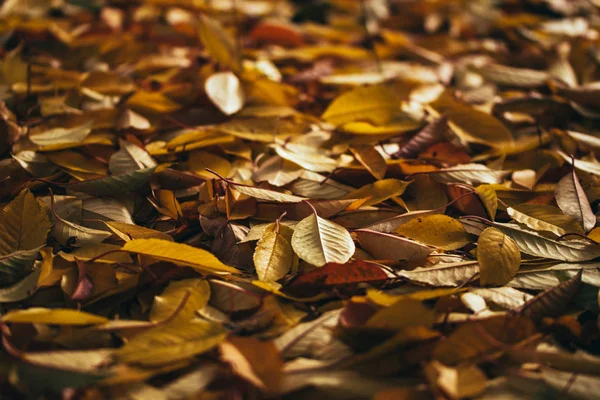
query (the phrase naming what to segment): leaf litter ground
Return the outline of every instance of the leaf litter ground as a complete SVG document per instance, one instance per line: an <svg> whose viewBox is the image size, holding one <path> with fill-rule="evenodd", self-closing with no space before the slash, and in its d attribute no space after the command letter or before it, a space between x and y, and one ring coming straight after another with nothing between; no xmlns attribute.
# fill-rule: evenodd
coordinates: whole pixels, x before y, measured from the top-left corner
<svg viewBox="0 0 600 400"><path fill-rule="evenodd" d="M0 214L0 391L2 398L125 399L398 399L597 398L600 387L599 273L600 227L596 227L600 189L600 63L599 2L586 0L520 1L226 1L6 1L0 7L1 57Z"/></svg>

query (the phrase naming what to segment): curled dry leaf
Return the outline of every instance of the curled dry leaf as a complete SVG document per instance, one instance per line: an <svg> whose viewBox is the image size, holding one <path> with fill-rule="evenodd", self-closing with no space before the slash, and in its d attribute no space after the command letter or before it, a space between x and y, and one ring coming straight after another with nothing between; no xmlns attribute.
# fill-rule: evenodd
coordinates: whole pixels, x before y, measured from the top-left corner
<svg viewBox="0 0 600 400"><path fill-rule="evenodd" d="M223 398L431 398L551 398L596 396L599 267L600 135L598 1L573 0L490 2L416 1L73 1L7 0L0 7L0 155L0 321L3 346L0 393L11 398L62 397L144 399Z"/></svg>
<svg viewBox="0 0 600 400"><path fill-rule="evenodd" d="M590 204L580 183L575 170L571 171L573 172L564 176L558 183L556 187L556 200L561 210L574 218L581 223L586 232L590 231L596 224L596 217L591 208Z"/></svg>

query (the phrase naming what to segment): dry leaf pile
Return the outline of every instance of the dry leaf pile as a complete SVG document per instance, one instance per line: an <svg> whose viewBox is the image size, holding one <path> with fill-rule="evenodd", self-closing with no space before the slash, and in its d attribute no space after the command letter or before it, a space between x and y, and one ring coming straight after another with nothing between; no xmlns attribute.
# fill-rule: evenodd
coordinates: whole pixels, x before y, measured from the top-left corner
<svg viewBox="0 0 600 400"><path fill-rule="evenodd" d="M460 399L597 398L600 391L599 264L600 136L600 2L592 0L469 1L65 0L5 0L0 7L0 154L0 361L0 398L88 399Z"/></svg>

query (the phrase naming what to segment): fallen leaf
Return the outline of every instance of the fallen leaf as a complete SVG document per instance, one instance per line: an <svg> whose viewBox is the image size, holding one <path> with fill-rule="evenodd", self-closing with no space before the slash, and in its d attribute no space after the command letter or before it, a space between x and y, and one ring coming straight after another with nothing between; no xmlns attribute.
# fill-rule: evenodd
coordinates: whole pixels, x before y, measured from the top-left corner
<svg viewBox="0 0 600 400"><path fill-rule="evenodd" d="M346 229L313 213L301 221L297 224L292 237L291 242L294 251L300 258L313 265L321 267L328 263L346 263L354 253L355 246L351 236Z"/></svg>
<svg viewBox="0 0 600 400"><path fill-rule="evenodd" d="M158 239L151 238L149 239L136 239L126 242L121 250L151 257L158 260L168 261L183 265L190 266L204 272L223 273L235 273L239 271L222 263L213 255L207 251L184 244Z"/></svg>
<svg viewBox="0 0 600 400"><path fill-rule="evenodd" d="M519 268L521 261L520 251L517 245L513 240L498 229L492 227L486 229L479 237L477 244L477 258L480 269L480 283L484 286L498 285L499 286L508 283L516 274Z"/></svg>
<svg viewBox="0 0 600 400"><path fill-rule="evenodd" d="M470 238L460 222L450 217L440 214L434 214L415 218L399 226L396 230L397 233L430 246L436 247L447 250L454 250L463 247L470 242Z"/></svg>
<svg viewBox="0 0 600 400"><path fill-rule="evenodd" d="M400 98L391 87L380 85L375 85L371 86L359 87L343 94L332 102L322 116L324 120L335 125L342 125L356 121L366 121L371 122L376 125L382 125L390 121L400 110Z"/></svg>
<svg viewBox="0 0 600 400"><path fill-rule="evenodd" d="M217 108L226 115L231 115L237 113L244 106L244 93L239 79L232 72L220 72L212 75L206 80L205 87L206 94Z"/></svg>
<svg viewBox="0 0 600 400"><path fill-rule="evenodd" d="M585 231L587 232L594 228L596 224L596 217L593 213L588 200L576 174L574 169L573 172L564 176L558 183L556 187L556 200L561 210L574 218L582 224Z"/></svg>

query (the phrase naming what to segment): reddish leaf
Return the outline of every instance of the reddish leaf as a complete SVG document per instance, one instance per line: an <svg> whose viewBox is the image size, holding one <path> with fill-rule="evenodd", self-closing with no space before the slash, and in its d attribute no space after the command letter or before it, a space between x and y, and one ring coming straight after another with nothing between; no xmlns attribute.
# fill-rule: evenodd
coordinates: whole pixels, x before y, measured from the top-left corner
<svg viewBox="0 0 600 400"><path fill-rule="evenodd" d="M386 273L377 265L363 260L354 260L344 264L330 263L321 268L316 268L309 272L300 276L294 280L292 284L285 288L286 292L295 293L304 296L309 296L309 293L317 293L323 290L328 290L335 289L352 291L359 283L368 283L374 285L378 285L384 282L388 277Z"/></svg>

